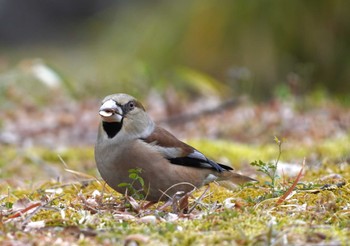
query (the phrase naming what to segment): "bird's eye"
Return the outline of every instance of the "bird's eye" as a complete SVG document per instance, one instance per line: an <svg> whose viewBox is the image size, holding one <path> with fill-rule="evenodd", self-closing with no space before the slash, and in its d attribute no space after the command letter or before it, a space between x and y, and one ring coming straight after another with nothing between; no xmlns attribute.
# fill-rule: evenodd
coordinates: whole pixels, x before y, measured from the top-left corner
<svg viewBox="0 0 350 246"><path fill-rule="evenodd" d="M135 102L132 101L128 103L128 108L129 110L133 110L135 107Z"/></svg>

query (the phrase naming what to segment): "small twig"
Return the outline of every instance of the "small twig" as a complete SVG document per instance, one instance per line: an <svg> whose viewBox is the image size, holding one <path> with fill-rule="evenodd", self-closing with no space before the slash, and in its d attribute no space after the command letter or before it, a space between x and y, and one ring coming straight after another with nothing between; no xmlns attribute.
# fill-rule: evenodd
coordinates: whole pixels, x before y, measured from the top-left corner
<svg viewBox="0 0 350 246"><path fill-rule="evenodd" d="M11 215L3 222L7 222L9 220L19 217L30 210L37 207L39 207L43 204L40 202L36 202L21 210L12 215Z"/></svg>
<svg viewBox="0 0 350 246"><path fill-rule="evenodd" d="M40 204L40 206L38 206L35 208L33 212L32 212L23 220L22 225L22 229L24 229L26 225L27 225L29 220L41 209L49 203L44 203L46 204Z"/></svg>
<svg viewBox="0 0 350 246"><path fill-rule="evenodd" d="M195 120L203 116L208 115L216 114L230 108L236 107L240 104L246 99L244 98L234 98L236 99L231 99L224 102L212 108L203 110L196 113L184 114L176 115L163 120L160 120L159 123L163 123L167 124L174 125Z"/></svg>
<svg viewBox="0 0 350 246"><path fill-rule="evenodd" d="M298 174L291 187L286 191L284 195L280 197L276 203L276 205L278 205L282 203L290 194L294 189L298 183L302 175L303 170L305 166L305 158L304 158L301 169L300 170Z"/></svg>
<svg viewBox="0 0 350 246"><path fill-rule="evenodd" d="M55 200L60 198L64 196L64 194L57 196L46 202L37 207L34 211L27 216L22 223L22 228L24 228L27 223L40 209L47 208L46 206L51 203Z"/></svg>
<svg viewBox="0 0 350 246"><path fill-rule="evenodd" d="M188 185L193 187L195 189L193 189L194 191L197 187L192 184L188 182L181 182L176 184L175 184L171 186L167 189L164 192L160 190L160 191L162 194L158 201L162 201L160 200L164 197L162 196L167 196L170 200L171 198L167 193L169 190L177 186L182 185Z"/></svg>
<svg viewBox="0 0 350 246"><path fill-rule="evenodd" d="M8 217L4 222L6 222L10 220L21 216L25 213L35 208L36 209L25 218L24 219L22 223L22 227L24 227L27 223L27 221L35 215L38 211L46 206L53 201L63 196L63 194L61 195L56 197L44 203L40 202L38 202L34 203L23 209Z"/></svg>
<svg viewBox="0 0 350 246"><path fill-rule="evenodd" d="M205 195L208 191L210 188L209 184L206 189L204 191L199 198L194 201L196 203L189 209L188 214L189 214L193 211L198 204L200 204L201 200L203 199Z"/></svg>

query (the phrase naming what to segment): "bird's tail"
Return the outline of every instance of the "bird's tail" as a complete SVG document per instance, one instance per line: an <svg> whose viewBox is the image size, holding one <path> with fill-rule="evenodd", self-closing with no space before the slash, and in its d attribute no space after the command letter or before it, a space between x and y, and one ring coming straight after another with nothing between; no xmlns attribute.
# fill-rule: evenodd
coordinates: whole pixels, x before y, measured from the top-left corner
<svg viewBox="0 0 350 246"><path fill-rule="evenodd" d="M249 182L254 182L258 181L254 179L247 176L242 175L231 171L223 171L220 176L218 181L229 181L235 184L241 184Z"/></svg>

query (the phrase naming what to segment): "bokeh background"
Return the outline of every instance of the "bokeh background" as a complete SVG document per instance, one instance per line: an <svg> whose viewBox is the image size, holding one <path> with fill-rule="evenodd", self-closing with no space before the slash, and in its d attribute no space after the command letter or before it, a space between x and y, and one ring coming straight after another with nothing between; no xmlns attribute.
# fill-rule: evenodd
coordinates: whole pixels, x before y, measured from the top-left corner
<svg viewBox="0 0 350 246"><path fill-rule="evenodd" d="M136 245L211 245L220 242L224 245L275 245L287 242L291 245L345 245L350 235L349 193L350 147L350 1L341 0L76 0L0 0L0 245L45 245L84 245ZM211 159L232 167L239 172L259 180L257 184L225 193L217 185L199 194L188 216L177 212L169 214L158 207L150 210L140 203L114 193L101 180L95 164L94 150L100 118L98 114L101 99L107 95L123 91L139 98L152 118L180 139L195 147Z"/></svg>
<svg viewBox="0 0 350 246"><path fill-rule="evenodd" d="M143 102L151 117L183 139L206 138L264 144L272 141L274 135L309 142L347 135L350 124L350 115L347 109L350 104L350 23L349 18L350 2L318 0L312 1L248 1L244 0L142 1L82 0L71 1L52 0L2 0L0 6L0 143L21 146L34 146L38 144L55 149L72 144L94 144L99 120L97 113L101 98L109 94L123 92L133 95Z"/></svg>
<svg viewBox="0 0 350 246"><path fill-rule="evenodd" d="M55 73L57 83L43 82L52 86L59 84L73 97L79 99L89 97L101 97L112 92L125 91L141 97L154 89L162 94L170 86L176 91L192 96L213 93L225 97L235 95L246 94L257 100L267 100L275 96L285 97L291 94L304 95L315 91L333 95L346 101L350 87L350 28L349 15L350 3L346 1L315 0L311 1L246 1L242 0L146 1L80 0L75 1L45 0L22 1L18 0L3 0L0 5L0 91L2 100L9 100L11 87L19 87L29 94L40 94L42 84L35 84L39 80L52 80L36 70L41 66L50 69Z"/></svg>

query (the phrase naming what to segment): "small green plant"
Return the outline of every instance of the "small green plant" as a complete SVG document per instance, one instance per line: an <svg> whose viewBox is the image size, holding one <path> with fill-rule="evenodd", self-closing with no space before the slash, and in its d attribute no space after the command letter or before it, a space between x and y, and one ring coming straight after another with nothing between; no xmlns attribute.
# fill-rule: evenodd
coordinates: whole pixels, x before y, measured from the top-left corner
<svg viewBox="0 0 350 246"><path fill-rule="evenodd" d="M144 185L144 181L142 177L139 175L142 173L142 169L140 168L137 168L133 169L129 169L128 171L131 182L129 183L121 183L117 186L121 187L125 187L127 189L127 193L133 197L133 198L138 199L140 200L145 198L144 195L144 190L145 192ZM134 188L138 186L141 186L141 189Z"/></svg>
<svg viewBox="0 0 350 246"><path fill-rule="evenodd" d="M265 174L269 177L270 181L271 182L267 182L267 185L274 189L275 189L276 185L276 181L279 177L277 174L277 167L280 160L281 155L282 151L282 145L283 141L279 139L279 138L275 136L274 139L275 143L278 145L279 151L277 159L273 162L268 162L268 163L261 161L261 160L250 163L253 167L254 166L258 167L258 171L259 171Z"/></svg>

